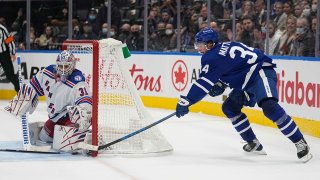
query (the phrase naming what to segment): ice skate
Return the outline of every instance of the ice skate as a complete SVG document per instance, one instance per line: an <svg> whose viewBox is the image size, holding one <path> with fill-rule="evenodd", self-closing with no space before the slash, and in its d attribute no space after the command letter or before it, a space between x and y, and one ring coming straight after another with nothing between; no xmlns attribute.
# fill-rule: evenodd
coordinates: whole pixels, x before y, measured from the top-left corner
<svg viewBox="0 0 320 180"><path fill-rule="evenodd" d="M259 141L260 140L255 139L252 141L248 141L247 144L246 143L243 147L243 149L245 152L254 153L252 154L266 155L267 153L263 150L263 146L262 145Z"/></svg>
<svg viewBox="0 0 320 180"><path fill-rule="evenodd" d="M304 162L308 162L313 156L312 155L309 151L310 151L310 148L304 138L302 139L296 143L295 144L295 145L297 149L297 155L300 160Z"/></svg>

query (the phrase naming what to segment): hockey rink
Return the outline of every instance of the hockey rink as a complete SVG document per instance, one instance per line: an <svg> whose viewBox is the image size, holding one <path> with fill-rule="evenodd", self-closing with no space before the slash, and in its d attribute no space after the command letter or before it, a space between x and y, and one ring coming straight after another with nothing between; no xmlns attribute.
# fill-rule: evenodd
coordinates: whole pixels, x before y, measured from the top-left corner
<svg viewBox="0 0 320 180"><path fill-rule="evenodd" d="M54 155L42 154L0 152L0 180L18 179L33 180L61 180L65 179L78 180L199 180L228 180L232 179L243 180L253 179L266 180L281 180L285 179L296 180L318 180L320 176L320 139L309 136L305 137L310 146L313 157L308 163L302 163L297 159L295 146L276 129L252 124L253 129L266 150L267 155L255 155L245 153L242 149L243 145L239 136L228 119L195 113L191 113L180 119L174 117L158 125L161 131L174 148L172 153L159 156L135 157L102 155L96 158L86 157L81 155L59 154ZM20 121L5 113L0 110L0 148L22 148ZM29 117L29 121L45 121L47 117L45 103L41 102L34 114ZM172 113L172 110L148 109L155 121ZM0 100L0 106L2 107L8 102Z"/></svg>

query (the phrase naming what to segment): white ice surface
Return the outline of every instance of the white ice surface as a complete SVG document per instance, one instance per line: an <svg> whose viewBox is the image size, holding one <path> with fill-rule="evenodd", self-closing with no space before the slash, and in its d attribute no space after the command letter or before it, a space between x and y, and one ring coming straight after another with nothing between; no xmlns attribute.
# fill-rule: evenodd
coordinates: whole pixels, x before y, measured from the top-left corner
<svg viewBox="0 0 320 180"><path fill-rule="evenodd" d="M233 128L230 122L225 118L209 116L201 114L191 113L180 119L174 117L158 125L162 132L175 149L170 155L147 157L136 157L102 156L95 158L78 155L61 154L55 155L22 153L0 152L0 180L62 180L66 179L83 180L185 180L252 180L316 180L320 179L320 139L309 136L305 136L311 148L313 159L304 164L297 159L295 146L276 129L252 124L253 129L269 155L255 155L244 153L242 149L242 144L239 136ZM22 148L20 122L0 110L0 148ZM45 103L40 103L35 113L29 117L29 121L46 121ZM169 110L148 109L156 121L173 112ZM0 101L1 108L5 105L6 101Z"/></svg>

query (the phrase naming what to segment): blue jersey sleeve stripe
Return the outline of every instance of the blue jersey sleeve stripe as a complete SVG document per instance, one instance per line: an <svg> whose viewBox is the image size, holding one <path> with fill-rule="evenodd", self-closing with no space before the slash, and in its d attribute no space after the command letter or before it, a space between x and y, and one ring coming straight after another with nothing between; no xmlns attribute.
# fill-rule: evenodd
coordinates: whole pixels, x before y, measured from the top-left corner
<svg viewBox="0 0 320 180"><path fill-rule="evenodd" d="M204 77L199 78L203 80L212 86L215 84L208 79Z"/></svg>
<svg viewBox="0 0 320 180"><path fill-rule="evenodd" d="M209 90L208 90L203 86L197 82L194 82L195 85L201 89L206 93L209 93Z"/></svg>

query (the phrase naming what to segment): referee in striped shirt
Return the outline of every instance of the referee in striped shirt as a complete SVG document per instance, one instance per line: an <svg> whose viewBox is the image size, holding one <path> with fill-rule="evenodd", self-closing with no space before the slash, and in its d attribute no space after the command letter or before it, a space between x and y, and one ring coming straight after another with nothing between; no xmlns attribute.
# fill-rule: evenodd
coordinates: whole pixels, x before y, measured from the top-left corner
<svg viewBox="0 0 320 180"><path fill-rule="evenodd" d="M13 84L16 91L17 93L20 89L18 77L14 72L13 61L15 61L15 46L13 38L13 36L9 35L9 34L6 28L1 24L0 25L0 62L3 69L8 80Z"/></svg>

